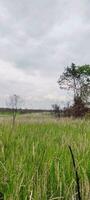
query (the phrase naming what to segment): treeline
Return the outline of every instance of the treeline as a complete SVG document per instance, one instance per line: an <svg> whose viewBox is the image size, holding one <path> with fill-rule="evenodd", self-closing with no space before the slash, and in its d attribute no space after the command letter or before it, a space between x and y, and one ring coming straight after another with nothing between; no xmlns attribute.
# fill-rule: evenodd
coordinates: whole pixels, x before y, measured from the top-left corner
<svg viewBox="0 0 90 200"><path fill-rule="evenodd" d="M79 105L74 106L73 108L73 106L67 107L62 108L64 109L60 109L59 105L56 104L52 106L54 108L49 110L45 109L20 109L22 108L16 110L17 114L24 114L39 113L47 113L52 115L53 116L58 117L56 118L65 117L78 117L80 115L81 117L85 116L85 115L90 113L90 108L88 107L84 107L82 110L81 104ZM0 108L0 113L3 114L11 114L13 113L13 109L11 108Z"/></svg>
<svg viewBox="0 0 90 200"><path fill-rule="evenodd" d="M77 102L71 106L65 107L62 109L60 109L60 106L56 104L53 105L52 108L53 106L53 111L52 112L54 116L58 118L63 117L76 117L74 118L82 117L86 116L86 115L90 117L90 108L87 106L83 105L83 103L81 102Z"/></svg>
<svg viewBox="0 0 90 200"><path fill-rule="evenodd" d="M25 109L19 108L18 110L17 108L17 113L23 114L34 113L45 113L43 112L48 113L52 112L52 110L40 109ZM0 108L0 113L12 113L13 108Z"/></svg>

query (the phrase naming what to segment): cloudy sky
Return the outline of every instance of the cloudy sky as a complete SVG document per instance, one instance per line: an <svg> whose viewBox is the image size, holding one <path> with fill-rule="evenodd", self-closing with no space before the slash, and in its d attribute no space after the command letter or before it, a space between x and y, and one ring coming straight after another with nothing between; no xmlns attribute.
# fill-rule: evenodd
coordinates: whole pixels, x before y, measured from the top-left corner
<svg viewBox="0 0 90 200"><path fill-rule="evenodd" d="M25 107L38 108L50 108L51 104L58 103L63 105L67 102L71 101L71 94L67 92L60 90L57 81L60 75L63 71L65 67L73 62L77 64L90 64L90 0L0 0L0 106L5 106L7 97L14 94L20 95L25 101Z"/></svg>

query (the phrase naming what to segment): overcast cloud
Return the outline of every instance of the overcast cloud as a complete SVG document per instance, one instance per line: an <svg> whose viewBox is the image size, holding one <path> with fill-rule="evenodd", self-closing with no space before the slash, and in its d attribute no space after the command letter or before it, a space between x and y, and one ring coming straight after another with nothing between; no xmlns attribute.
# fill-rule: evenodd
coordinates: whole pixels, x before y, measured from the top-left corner
<svg viewBox="0 0 90 200"><path fill-rule="evenodd" d="M59 76L63 71L65 67L73 62L77 64L90 64L90 1L88 0L24 0L0 0L0 105L5 107L5 102L9 95L15 94L19 95L25 99L25 106L28 106L32 108L50 108L51 104L56 103L63 105L67 102L71 101L72 97L71 95L64 91L60 91L57 81Z"/></svg>

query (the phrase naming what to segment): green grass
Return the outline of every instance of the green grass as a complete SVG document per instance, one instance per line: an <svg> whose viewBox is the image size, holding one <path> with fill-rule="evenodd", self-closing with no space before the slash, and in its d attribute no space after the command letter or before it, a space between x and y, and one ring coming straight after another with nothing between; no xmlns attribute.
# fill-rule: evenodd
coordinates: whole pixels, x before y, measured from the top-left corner
<svg viewBox="0 0 90 200"><path fill-rule="evenodd" d="M82 198L84 200L90 200L90 137L90 125L89 121L85 120L66 120L64 119L57 121L52 120L42 121L41 123L37 122L31 121L31 123L24 121L26 122L17 123L12 131L10 120L8 124L3 122L0 125L0 192L4 193L4 199L7 200L55 200L59 199L70 200L75 199L76 193L76 187L75 176L70 153L67 145L71 145L75 158L80 179L80 183Z"/></svg>

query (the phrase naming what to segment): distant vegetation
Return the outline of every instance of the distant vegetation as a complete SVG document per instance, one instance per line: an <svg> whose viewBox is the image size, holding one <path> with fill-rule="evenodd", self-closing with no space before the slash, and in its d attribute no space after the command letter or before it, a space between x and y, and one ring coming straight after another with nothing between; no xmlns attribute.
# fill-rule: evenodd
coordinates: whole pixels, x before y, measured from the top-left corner
<svg viewBox="0 0 90 200"><path fill-rule="evenodd" d="M71 66L66 68L62 75L60 75L60 77L58 81L58 83L60 87L60 89L68 90L72 90L73 92L73 102L72 106L64 108L62 111L59 106L60 105L55 104L54 106L53 104L53 112L55 115L56 116L66 116L71 117L69 116L78 117L82 117L86 115L86 113L90 112L90 65L76 66L73 62Z"/></svg>

